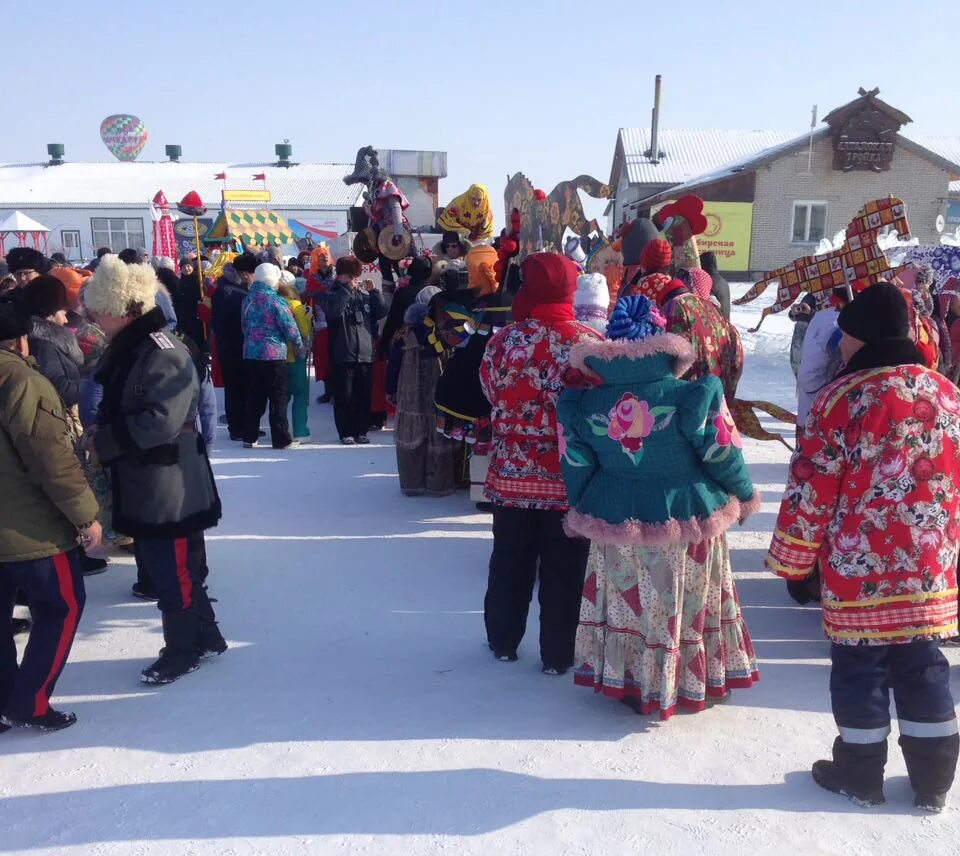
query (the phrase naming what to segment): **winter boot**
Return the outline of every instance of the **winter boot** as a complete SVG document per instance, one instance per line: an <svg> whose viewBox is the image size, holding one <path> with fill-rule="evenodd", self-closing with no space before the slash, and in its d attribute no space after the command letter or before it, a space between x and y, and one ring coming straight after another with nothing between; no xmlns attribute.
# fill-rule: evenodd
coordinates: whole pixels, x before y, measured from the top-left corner
<svg viewBox="0 0 960 856"><path fill-rule="evenodd" d="M196 670L200 664L198 642L200 627L200 619L195 607L181 612L166 612L162 616L165 647L161 650L159 659L141 673L141 681L148 684L165 685L175 681L184 675Z"/></svg>
<svg viewBox="0 0 960 856"><path fill-rule="evenodd" d="M18 718L4 715L0 718L0 722L8 728L13 727L29 728L49 732L62 730L72 725L77 721L74 713L62 713L49 707L44 715L22 718Z"/></svg>
<svg viewBox="0 0 960 856"><path fill-rule="evenodd" d="M202 658L217 656L225 652L228 646L218 627L215 613L205 585L195 587L195 595L194 606L199 617L199 626L196 646Z"/></svg>
<svg viewBox="0 0 960 856"><path fill-rule="evenodd" d="M106 560L95 558L88 555L82 548L78 548L83 576L90 576L97 575L106 571L108 564Z"/></svg>
<svg viewBox="0 0 960 856"><path fill-rule="evenodd" d="M136 598L149 601L157 601L159 596L154 589L151 583L138 581L131 587L131 594Z"/></svg>
<svg viewBox="0 0 960 856"><path fill-rule="evenodd" d="M883 773L887 758L887 743L850 744L837 737L833 745L833 761L819 760L813 765L812 774L816 783L826 790L845 796L860 807L874 807L885 804L883 790Z"/></svg>
<svg viewBox="0 0 960 856"><path fill-rule="evenodd" d="M12 630L14 636L30 632L32 624L30 619L13 617L11 620Z"/></svg>
<svg viewBox="0 0 960 856"><path fill-rule="evenodd" d="M960 735L954 734L949 736L924 738L901 735L899 742L906 764L910 781L916 795L915 806L923 810L938 813L945 807L946 796L953 783L960 751Z"/></svg>

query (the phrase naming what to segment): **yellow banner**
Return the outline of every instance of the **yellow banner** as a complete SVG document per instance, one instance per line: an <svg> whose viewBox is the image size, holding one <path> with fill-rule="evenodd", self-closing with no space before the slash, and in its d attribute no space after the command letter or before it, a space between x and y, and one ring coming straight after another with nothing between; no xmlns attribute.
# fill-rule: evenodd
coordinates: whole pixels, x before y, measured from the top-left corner
<svg viewBox="0 0 960 856"><path fill-rule="evenodd" d="M222 195L223 201L228 202L270 202L272 198L271 192L267 190L223 190Z"/></svg>
<svg viewBox="0 0 960 856"><path fill-rule="evenodd" d="M723 271L748 271L750 264L753 207L752 203L742 202L720 202L704 201L704 213L708 221L706 233L697 236L697 245L700 253L711 251L716 254L719 269Z"/></svg>

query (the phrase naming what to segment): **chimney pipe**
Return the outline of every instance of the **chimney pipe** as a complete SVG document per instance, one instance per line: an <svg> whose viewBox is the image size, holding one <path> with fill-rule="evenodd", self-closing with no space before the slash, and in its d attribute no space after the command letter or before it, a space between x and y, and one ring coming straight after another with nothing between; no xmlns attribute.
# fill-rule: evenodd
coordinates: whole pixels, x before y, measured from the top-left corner
<svg viewBox="0 0 960 856"><path fill-rule="evenodd" d="M278 158L277 167L290 167L291 163L290 159L292 155L293 148L288 139L283 142L283 143L275 145L275 152Z"/></svg>
<svg viewBox="0 0 960 856"><path fill-rule="evenodd" d="M64 157L65 149L63 144L57 143L52 143L47 145L47 152L50 156L49 166L62 165L64 162Z"/></svg>
<svg viewBox="0 0 960 856"><path fill-rule="evenodd" d="M661 75L657 74L655 78L655 90L654 105L652 113L652 118L650 142L650 158L652 163L658 164L660 160L659 141L659 126L661 102L661 90L662 80Z"/></svg>
<svg viewBox="0 0 960 856"><path fill-rule="evenodd" d="M165 152L170 162L177 163L182 155L182 147L179 145L171 144L165 146Z"/></svg>

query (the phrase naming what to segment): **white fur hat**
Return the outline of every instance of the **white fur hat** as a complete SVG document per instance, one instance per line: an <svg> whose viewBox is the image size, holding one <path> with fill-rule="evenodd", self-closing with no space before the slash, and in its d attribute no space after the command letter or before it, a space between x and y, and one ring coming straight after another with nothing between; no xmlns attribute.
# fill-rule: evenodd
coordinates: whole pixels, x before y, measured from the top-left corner
<svg viewBox="0 0 960 856"><path fill-rule="evenodd" d="M292 286L296 284L296 278L293 273L287 270L282 270L280 276L279 283Z"/></svg>
<svg viewBox="0 0 960 856"><path fill-rule="evenodd" d="M577 282L577 289L574 301L575 307L594 307L606 310L608 308L610 299L608 284L605 275L593 273L579 276Z"/></svg>
<svg viewBox="0 0 960 856"><path fill-rule="evenodd" d="M258 265L255 271L255 281L265 284L271 289L276 290L281 280L281 271L279 267L274 264L265 262Z"/></svg>
<svg viewBox="0 0 960 856"><path fill-rule="evenodd" d="M108 254L102 258L93 276L88 279L84 285L83 300L86 309L96 315L116 317L120 318L149 312L156 307L156 293L161 286L152 267L147 264L126 264L115 254Z"/></svg>

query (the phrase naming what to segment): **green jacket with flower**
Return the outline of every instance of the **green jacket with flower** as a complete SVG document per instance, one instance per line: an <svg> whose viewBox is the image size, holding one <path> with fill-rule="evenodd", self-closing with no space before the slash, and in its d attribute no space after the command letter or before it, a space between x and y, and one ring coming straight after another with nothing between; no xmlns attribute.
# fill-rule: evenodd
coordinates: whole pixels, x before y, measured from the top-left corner
<svg viewBox="0 0 960 856"><path fill-rule="evenodd" d="M652 546L699 542L719 536L743 516L759 510L760 497L755 491L741 451L742 442L726 404L722 383L713 375L692 382L679 379L693 364L694 350L684 339L670 333L635 342L622 340L583 343L571 349L570 366L600 380L597 387L567 390L558 404L561 462L571 508L567 518L567 530L601 543Z"/></svg>

